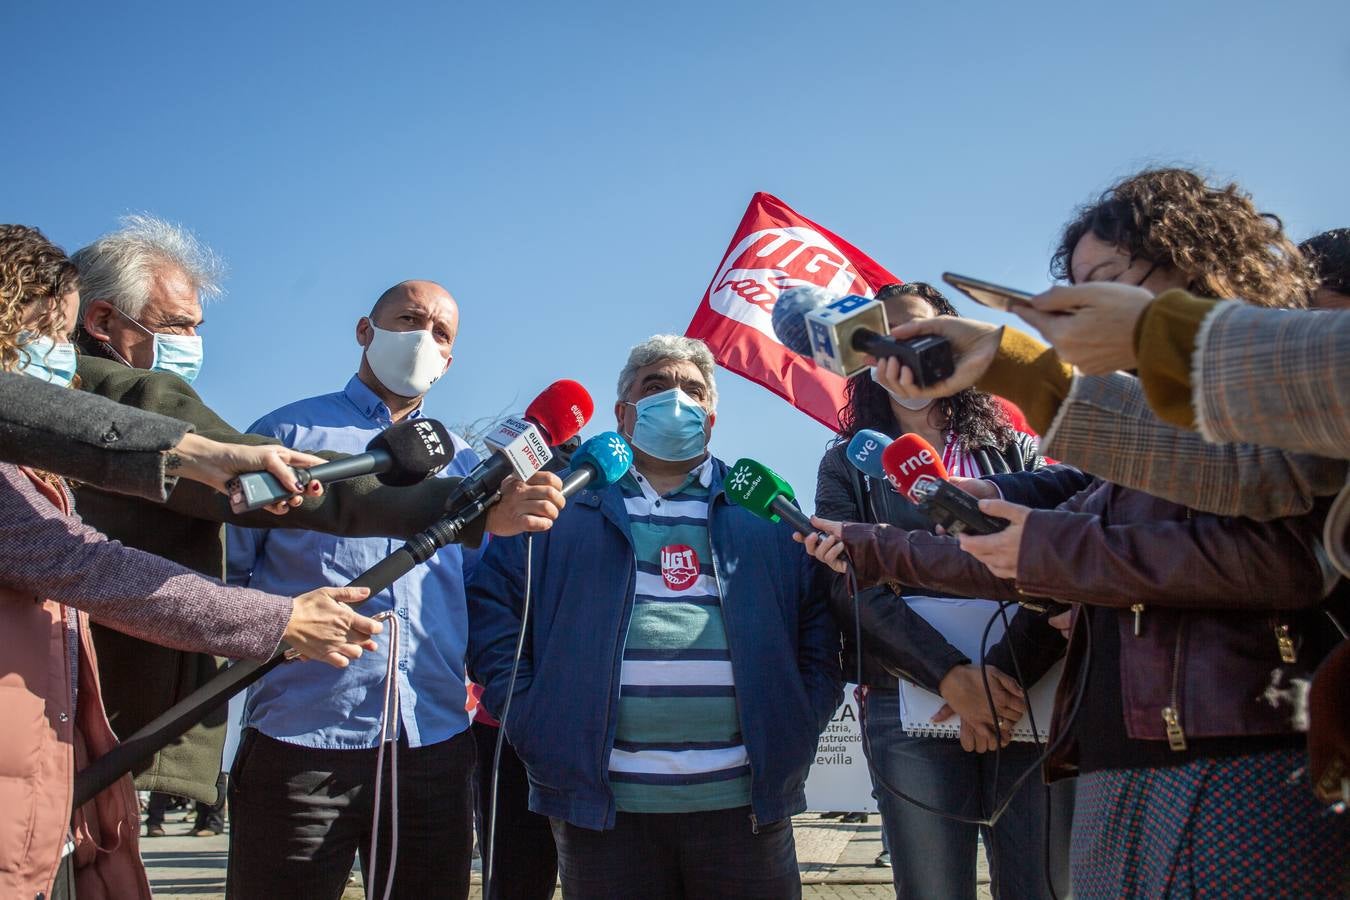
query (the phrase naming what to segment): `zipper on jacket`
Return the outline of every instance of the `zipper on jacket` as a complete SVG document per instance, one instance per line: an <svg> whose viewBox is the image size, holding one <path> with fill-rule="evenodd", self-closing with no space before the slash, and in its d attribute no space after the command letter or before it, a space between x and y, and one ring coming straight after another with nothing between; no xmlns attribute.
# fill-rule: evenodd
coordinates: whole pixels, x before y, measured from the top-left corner
<svg viewBox="0 0 1350 900"><path fill-rule="evenodd" d="M624 529L619 529L633 554L629 588L625 601L625 609L621 616L626 616L624 627L615 651L616 659L611 665L611 677L609 691L610 703L606 709L600 749L599 768L600 776L610 792L609 804L617 810L617 806L609 776L609 758L613 748L608 739L609 730L619 699L616 685L628 634L631 627L631 621L635 600L637 565L635 549L631 535Z"/></svg>
<svg viewBox="0 0 1350 900"><path fill-rule="evenodd" d="M1162 709L1161 713L1165 725L1167 739L1171 750L1179 752L1187 750L1187 741L1181 722L1181 712L1178 701L1178 696L1182 643L1185 626L1184 621L1178 628L1175 645L1173 661L1172 680L1170 697L1171 705Z"/></svg>
<svg viewBox="0 0 1350 900"><path fill-rule="evenodd" d="M1297 662L1297 656L1295 643L1291 635L1289 625L1276 619L1273 623L1273 628L1275 635L1278 651L1282 662L1289 664Z"/></svg>
<svg viewBox="0 0 1350 900"><path fill-rule="evenodd" d="M735 681L734 662L732 655L732 629L726 607L726 598L720 578L713 526L713 511L718 495L710 495L708 503L707 525L711 562L715 584L718 592L724 623L724 629L727 636L728 654L731 658L733 671L733 682ZM755 776L754 764L746 747L747 766L750 770L751 788L751 810L750 818L752 834L758 834L758 820L753 811ZM745 746L746 732L741 720L739 695L738 691L737 700L738 725L742 727L742 746Z"/></svg>
<svg viewBox="0 0 1350 900"><path fill-rule="evenodd" d="M1137 637L1141 636L1142 628L1142 615L1145 610L1145 605L1141 603L1134 603L1129 608L1133 615L1133 635Z"/></svg>

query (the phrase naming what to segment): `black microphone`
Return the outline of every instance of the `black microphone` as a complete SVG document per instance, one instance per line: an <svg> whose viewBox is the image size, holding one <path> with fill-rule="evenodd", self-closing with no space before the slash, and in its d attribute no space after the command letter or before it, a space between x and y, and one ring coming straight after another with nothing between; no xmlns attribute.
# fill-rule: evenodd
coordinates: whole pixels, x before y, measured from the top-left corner
<svg viewBox="0 0 1350 900"><path fill-rule="evenodd" d="M877 358L894 357L910 368L919 387L933 384L952 376L955 366L951 348L946 338L926 334L902 342L888 336L889 328L884 306L880 301L855 294L836 299L820 288L798 287L783 292L775 304L771 320L776 336L791 351L812 358L818 365L843 377L851 377L866 369L864 354Z"/></svg>
<svg viewBox="0 0 1350 900"><path fill-rule="evenodd" d="M303 485L316 481L324 484L374 474L383 484L401 487L416 484L441 471L454 457L454 447L450 432L434 419L420 418L396 424L371 440L364 453L321 464L309 469L296 469L296 480ZM234 513L253 511L296 494L292 487L283 485L269 472L240 474L225 485Z"/></svg>

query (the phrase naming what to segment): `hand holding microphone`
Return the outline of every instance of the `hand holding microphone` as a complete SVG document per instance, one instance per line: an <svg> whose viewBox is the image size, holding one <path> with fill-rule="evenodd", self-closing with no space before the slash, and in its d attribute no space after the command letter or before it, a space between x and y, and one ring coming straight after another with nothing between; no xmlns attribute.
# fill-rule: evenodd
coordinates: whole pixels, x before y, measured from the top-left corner
<svg viewBox="0 0 1350 900"><path fill-rule="evenodd" d="M303 502L304 496L319 496L322 492L322 484L316 480L302 485L296 477L296 469L318 466L326 463L323 458L275 444L250 445L223 443L193 433L187 433L166 457L165 473L190 479L207 485L229 496L229 484L238 476L250 473L269 473L280 486L295 488L288 494L260 507L278 515Z"/></svg>
<svg viewBox="0 0 1350 900"><path fill-rule="evenodd" d="M913 372L922 385L938 382L953 374L952 349L943 337L921 336L901 341L887 335L889 328L883 303L854 294L837 299L828 292L816 287L796 287L783 292L775 303L771 321L776 335L789 350L812 359L823 368L845 377L850 377L866 369L874 358L895 359Z"/></svg>
<svg viewBox="0 0 1350 900"><path fill-rule="evenodd" d="M843 546L839 541L841 527L839 523L817 518L808 518L795 504L795 494L788 483L766 466L748 458L741 458L729 471L724 484L724 490L729 501L768 521L788 523L794 530L794 540L805 545L808 552L842 574L846 564L842 558ZM817 529L824 531L831 529L825 534L817 533Z"/></svg>
<svg viewBox="0 0 1350 900"><path fill-rule="evenodd" d="M1002 336L1002 327L972 319L949 316L937 316L932 318L916 319L892 329L890 334L896 341L908 341L924 336L943 338L950 344L954 358L954 369L944 379L924 381L917 378L912 370L900 360L892 358L877 358L877 381L894 394L905 399L941 399L973 386L989 369L996 355Z"/></svg>
<svg viewBox="0 0 1350 900"><path fill-rule="evenodd" d="M233 512L241 513L271 506L296 494L299 486L314 482L327 483L373 474L384 484L392 486L407 486L415 484L441 471L453 458L454 446L449 433L440 422L427 418L419 418L398 423L372 439L364 453L294 471L290 477L280 479L270 471L242 474L225 484Z"/></svg>
<svg viewBox="0 0 1350 900"><path fill-rule="evenodd" d="M985 514L982 503L950 483L941 457L928 441L918 435L910 433L903 435L886 447L882 454L882 467L897 489L907 497L936 524L951 534L991 534L1007 527L1008 521Z"/></svg>
<svg viewBox="0 0 1350 900"><path fill-rule="evenodd" d="M541 469L524 482L515 475L507 476L499 487L500 498L486 513L485 531L500 537L506 537L528 532L547 531L558 517L566 502L562 489L563 483L557 474Z"/></svg>

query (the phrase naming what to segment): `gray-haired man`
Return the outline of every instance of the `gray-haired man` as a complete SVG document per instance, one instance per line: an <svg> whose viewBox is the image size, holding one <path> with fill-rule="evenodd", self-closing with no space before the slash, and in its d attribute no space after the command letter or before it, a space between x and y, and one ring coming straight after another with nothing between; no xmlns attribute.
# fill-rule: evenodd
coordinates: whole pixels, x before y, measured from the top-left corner
<svg viewBox="0 0 1350 900"><path fill-rule="evenodd" d="M491 542L469 585L469 666L488 710L501 715L510 689L515 689L505 732L528 772L530 809L551 817L564 896L572 900L629 897L793 898L802 896L789 816L805 808L804 783L821 733L841 697L837 630L825 605L826 586L781 524L765 521L728 501L721 486L729 468L706 449L717 413L713 357L702 341L675 335L656 335L633 348L619 377L614 418L635 451L633 467L616 485L577 493L549 533L534 537L531 614L524 620L525 541L512 539ZM530 629L517 668L515 648L521 627Z"/></svg>

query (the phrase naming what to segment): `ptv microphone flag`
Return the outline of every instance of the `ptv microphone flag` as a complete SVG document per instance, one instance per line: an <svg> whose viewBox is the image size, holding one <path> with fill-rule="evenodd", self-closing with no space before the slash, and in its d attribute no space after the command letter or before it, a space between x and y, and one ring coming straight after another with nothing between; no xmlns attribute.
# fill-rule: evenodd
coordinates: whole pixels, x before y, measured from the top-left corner
<svg viewBox="0 0 1350 900"><path fill-rule="evenodd" d="M850 243L798 213L770 194L758 192L754 196L685 334L706 341L718 364L771 390L830 429L836 430L838 410L843 406L845 379L817 365L808 357L792 352L776 338L772 324L772 310L781 292L796 287L815 286L841 297L850 294L872 297L877 289L900 280Z"/></svg>

